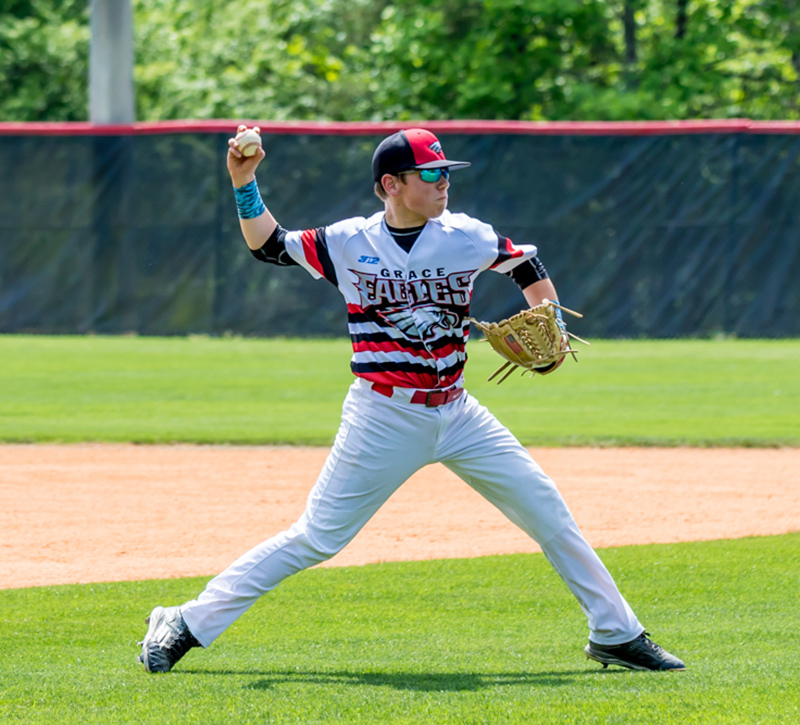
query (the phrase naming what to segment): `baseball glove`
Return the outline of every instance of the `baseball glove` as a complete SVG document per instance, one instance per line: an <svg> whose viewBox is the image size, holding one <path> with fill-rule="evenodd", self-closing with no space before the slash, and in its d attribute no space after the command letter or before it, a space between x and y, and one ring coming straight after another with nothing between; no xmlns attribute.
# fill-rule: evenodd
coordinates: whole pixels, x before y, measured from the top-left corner
<svg viewBox="0 0 800 725"><path fill-rule="evenodd" d="M523 375L528 371L531 375L540 374L548 374L558 368L569 353L577 361L576 352L570 346L570 337L588 345L589 343L567 331L559 312L561 310L577 317L583 316L546 299L541 304L496 323L488 323L469 318L483 333L495 351L508 361L487 379L491 380L504 371L506 371L497 384L502 382L518 367L523 368Z"/></svg>

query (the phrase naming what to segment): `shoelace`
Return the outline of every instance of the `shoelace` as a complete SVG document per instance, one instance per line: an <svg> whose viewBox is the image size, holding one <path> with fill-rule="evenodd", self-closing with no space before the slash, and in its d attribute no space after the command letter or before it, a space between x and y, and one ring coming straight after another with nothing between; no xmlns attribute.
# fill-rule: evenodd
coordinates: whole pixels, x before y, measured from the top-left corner
<svg viewBox="0 0 800 725"><path fill-rule="evenodd" d="M644 650L648 650L658 655L662 655L665 651L661 646L649 639L650 635L648 632L643 632L635 642L635 647Z"/></svg>

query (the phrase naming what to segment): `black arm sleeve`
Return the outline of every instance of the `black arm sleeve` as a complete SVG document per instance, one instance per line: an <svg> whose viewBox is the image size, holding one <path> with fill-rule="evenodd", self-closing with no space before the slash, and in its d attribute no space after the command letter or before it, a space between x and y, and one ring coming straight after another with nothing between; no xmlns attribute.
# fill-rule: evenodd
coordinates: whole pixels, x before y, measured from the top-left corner
<svg viewBox="0 0 800 725"><path fill-rule="evenodd" d="M507 276L511 277L522 291L532 284L538 281L549 278L549 275L544 266L536 255L533 258L521 263L507 273Z"/></svg>
<svg viewBox="0 0 800 725"><path fill-rule="evenodd" d="M291 258L286 249L285 242L287 231L278 224L272 234L262 247L256 250L250 249L251 254L258 260L267 263L283 266L296 266L299 264Z"/></svg>

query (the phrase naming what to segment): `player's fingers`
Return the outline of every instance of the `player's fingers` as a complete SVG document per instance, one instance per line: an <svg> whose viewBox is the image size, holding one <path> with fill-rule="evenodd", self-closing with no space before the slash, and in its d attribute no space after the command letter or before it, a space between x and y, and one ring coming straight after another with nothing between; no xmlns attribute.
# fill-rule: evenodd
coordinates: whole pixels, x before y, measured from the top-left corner
<svg viewBox="0 0 800 725"><path fill-rule="evenodd" d="M244 158L238 147L238 141L234 138L228 139L229 150L229 154L237 158Z"/></svg>
<svg viewBox="0 0 800 725"><path fill-rule="evenodd" d="M253 129L256 133L260 134L261 132L261 131L260 127L256 126L254 126Z"/></svg>
<svg viewBox="0 0 800 725"><path fill-rule="evenodd" d="M247 126L243 124L240 124L237 128L237 134L247 130Z"/></svg>

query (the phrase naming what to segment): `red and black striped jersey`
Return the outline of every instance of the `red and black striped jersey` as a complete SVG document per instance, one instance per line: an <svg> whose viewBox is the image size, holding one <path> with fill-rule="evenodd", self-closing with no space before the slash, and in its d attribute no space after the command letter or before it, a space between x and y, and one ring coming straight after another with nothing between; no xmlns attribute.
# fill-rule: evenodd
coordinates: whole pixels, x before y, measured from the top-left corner
<svg viewBox="0 0 800 725"><path fill-rule="evenodd" d="M408 253L394 241L380 212L368 218L356 217L321 228L285 232L280 244L292 260L303 267L315 278L323 278L336 285L347 303L349 332L353 348L351 367L354 374L371 381L393 386L426 389L447 387L460 380L466 360L466 344L469 334L469 308L476 276L487 270L505 273L536 256L537 250L534 245L518 245L500 235L489 225L465 215L445 211L440 217L429 220ZM269 255L254 255L275 263L280 255L273 249Z"/></svg>

